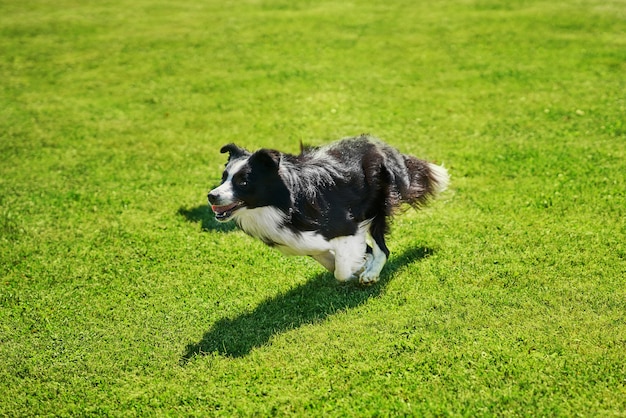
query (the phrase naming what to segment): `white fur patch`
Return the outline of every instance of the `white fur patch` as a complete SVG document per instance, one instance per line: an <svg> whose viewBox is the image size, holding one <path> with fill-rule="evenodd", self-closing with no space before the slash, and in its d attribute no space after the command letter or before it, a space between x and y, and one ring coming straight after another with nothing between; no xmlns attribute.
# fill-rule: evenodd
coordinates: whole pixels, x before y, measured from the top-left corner
<svg viewBox="0 0 626 418"><path fill-rule="evenodd" d="M355 235L339 237L330 240L335 257L335 267L334 274L337 280L342 281L354 280L363 269L366 261L366 237L371 221L370 219L359 224L359 227Z"/></svg>
<svg viewBox="0 0 626 418"><path fill-rule="evenodd" d="M295 232L284 226L286 218L285 214L280 210L271 206L267 206L253 209L243 208L234 214L235 220L244 231L249 234L265 241L270 241L275 244L276 248L286 255L314 255L324 253L332 249L331 244L319 233L312 231Z"/></svg>
<svg viewBox="0 0 626 418"><path fill-rule="evenodd" d="M235 160L228 165L226 169L228 176L226 181L231 181L233 177L242 167L246 165L249 159L249 157L245 157L247 158L242 158Z"/></svg>
<svg viewBox="0 0 626 418"><path fill-rule="evenodd" d="M295 232L284 226L286 215L276 207L268 206L252 209L242 208L232 216L245 232L264 241L273 243L277 249L286 255L307 255L312 256L328 269L334 272L335 277L342 282L355 279L361 274L361 281L365 283L375 281L386 260L384 254L376 245L372 261L366 264L366 239L371 221L369 220L360 223L357 232L353 235L337 237L327 241L320 233L313 231Z"/></svg>
<svg viewBox="0 0 626 418"><path fill-rule="evenodd" d="M366 246L366 242L364 234L358 234L356 235L339 237L331 240L334 248L335 258L335 267L334 274L336 279L340 281L347 281L356 279L358 271L362 270L365 262Z"/></svg>
<svg viewBox="0 0 626 418"><path fill-rule="evenodd" d="M428 163L430 169L433 177L435 181L434 187L434 191L436 194L441 192L445 190L448 186L450 181L450 177L448 172L443 166L435 165L437 164Z"/></svg>
<svg viewBox="0 0 626 418"><path fill-rule="evenodd" d="M285 220L285 216L283 212L276 208L268 206L250 209L245 207L234 213L233 217L240 227L247 233L255 237L263 239L263 238L272 239L281 230Z"/></svg>
<svg viewBox="0 0 626 418"><path fill-rule="evenodd" d="M233 177L247 162L248 158L242 158L229 163L226 169L227 177L221 185L210 192L215 193L220 196L219 205L227 205L235 202L236 198L234 193L232 181Z"/></svg>

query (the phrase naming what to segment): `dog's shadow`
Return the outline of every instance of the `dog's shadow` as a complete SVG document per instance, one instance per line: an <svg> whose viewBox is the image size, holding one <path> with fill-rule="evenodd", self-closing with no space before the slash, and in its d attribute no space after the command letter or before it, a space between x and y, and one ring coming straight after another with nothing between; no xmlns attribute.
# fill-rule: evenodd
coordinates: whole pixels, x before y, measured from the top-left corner
<svg viewBox="0 0 626 418"><path fill-rule="evenodd" d="M230 232L237 229L237 228L234 222L221 223L215 220L215 216L206 204L191 208L180 207L177 213L182 216L188 221L194 223L200 223L202 231Z"/></svg>
<svg viewBox="0 0 626 418"><path fill-rule="evenodd" d="M380 282L370 286L362 286L355 284L338 284L331 273L321 273L302 285L264 301L251 312L242 314L234 318L226 318L218 321L207 331L199 342L188 345L180 361L183 366L194 357L212 353L232 357L244 357L255 348L266 344L273 336L304 325L319 322L336 313L362 305L370 299L380 295L395 273L410 262L426 258L432 254L432 249L419 247L391 257L380 277Z"/></svg>

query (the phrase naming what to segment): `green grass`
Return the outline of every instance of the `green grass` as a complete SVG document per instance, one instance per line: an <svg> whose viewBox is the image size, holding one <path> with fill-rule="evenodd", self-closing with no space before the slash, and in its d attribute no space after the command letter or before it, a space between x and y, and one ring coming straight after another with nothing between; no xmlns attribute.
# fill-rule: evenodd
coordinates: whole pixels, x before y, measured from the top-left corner
<svg viewBox="0 0 626 418"><path fill-rule="evenodd" d="M26 1L0 3L0 416L74 415L308 415L625 416L626 410L626 6L622 0L282 1ZM224 161L218 147L231 141L250 148L271 147L297 153L300 141L315 145L368 131L410 154L444 163L452 175L452 187L428 209L397 216L389 242L392 255L379 284L369 287L339 284L311 259L284 257L228 225L216 224L205 204L205 193L218 182Z"/></svg>

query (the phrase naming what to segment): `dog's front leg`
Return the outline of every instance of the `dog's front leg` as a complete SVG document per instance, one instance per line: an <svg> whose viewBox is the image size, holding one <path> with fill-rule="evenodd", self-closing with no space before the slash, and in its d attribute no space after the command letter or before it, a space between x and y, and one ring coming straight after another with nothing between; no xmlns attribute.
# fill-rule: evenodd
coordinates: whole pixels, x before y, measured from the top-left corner
<svg viewBox="0 0 626 418"><path fill-rule="evenodd" d="M356 279L360 275L364 268L365 261L366 247L367 247L364 236L359 235L342 237L334 239L335 259L335 265L334 274L336 279L343 282Z"/></svg>
<svg viewBox="0 0 626 418"><path fill-rule="evenodd" d="M334 273L335 269L335 258L333 254L329 251L329 252L322 253L320 254L312 255L310 256L322 265L322 266L326 268L329 272Z"/></svg>
<svg viewBox="0 0 626 418"><path fill-rule="evenodd" d="M369 256L365 265L364 271L360 274L359 279L360 283L365 284L369 284L377 282L379 278L380 273L387 260L387 256L383 250L374 242L372 250L372 254L367 254Z"/></svg>

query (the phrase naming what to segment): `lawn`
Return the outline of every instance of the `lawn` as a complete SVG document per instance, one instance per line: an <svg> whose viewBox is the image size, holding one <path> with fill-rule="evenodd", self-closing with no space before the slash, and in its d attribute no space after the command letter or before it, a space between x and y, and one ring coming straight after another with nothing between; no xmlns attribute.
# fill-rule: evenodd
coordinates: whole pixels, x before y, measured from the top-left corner
<svg viewBox="0 0 626 418"><path fill-rule="evenodd" d="M622 0L390 0L99 1L0 1L0 416L213 416L283 415L344 416L626 416L626 3ZM219 182L225 159L218 149L230 141L251 149L269 147L296 153L301 142L316 145L364 132L374 134L406 153L445 164L452 176L450 189L423 211L408 210L396 216L388 242L392 254L377 285L340 284L311 259L283 256L228 224L216 224L206 203L206 193Z"/></svg>

